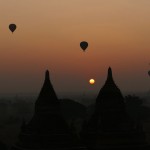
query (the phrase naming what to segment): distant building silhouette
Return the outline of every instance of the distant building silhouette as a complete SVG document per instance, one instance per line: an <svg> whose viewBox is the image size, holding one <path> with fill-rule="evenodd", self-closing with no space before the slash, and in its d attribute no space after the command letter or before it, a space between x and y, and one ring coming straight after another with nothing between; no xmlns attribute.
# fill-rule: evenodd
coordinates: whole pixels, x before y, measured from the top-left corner
<svg viewBox="0 0 150 150"><path fill-rule="evenodd" d="M108 70L108 74L107 79L104 85L101 89L97 97L95 107L95 111L94 113L88 122L85 121L83 125L81 133L81 137L83 141L87 146L90 149L110 149L114 148L116 150L116 149L131 148L143 147L147 146L145 139L145 135L142 129L142 125L136 124L131 120L126 112L125 103L124 104L124 99L120 90L115 83L112 76L112 71L110 67Z"/></svg>
<svg viewBox="0 0 150 150"><path fill-rule="evenodd" d="M63 149L71 149L76 150L84 148L81 145L76 137L71 132L66 122L63 118L61 114L60 103L54 90L49 78L49 73L50 72L46 71L44 84L42 88L38 98L35 104L35 110L34 115L30 122L28 123L23 122L21 129L21 132L19 136L19 140L17 144L11 149L16 150L31 150L35 149L42 150L49 150L58 149L56 150Z"/></svg>

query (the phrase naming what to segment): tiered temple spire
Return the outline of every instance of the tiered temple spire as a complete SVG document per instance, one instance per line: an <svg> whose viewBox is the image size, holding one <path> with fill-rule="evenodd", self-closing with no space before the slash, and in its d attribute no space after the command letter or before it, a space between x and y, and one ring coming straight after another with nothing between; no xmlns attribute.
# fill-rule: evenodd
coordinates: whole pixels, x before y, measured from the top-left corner
<svg viewBox="0 0 150 150"><path fill-rule="evenodd" d="M11 149L14 150L37 150L35 149L42 150L50 150L55 149L59 150L64 149L62 150L69 149L78 150L83 148L77 138L72 134L70 129L61 114L60 103L59 99L58 99L56 94L50 81L49 75L49 71L47 70L45 74L45 79L44 83L37 100L35 104L35 111L33 117L29 123L25 124L23 124L20 135L19 136L19 140L17 144Z"/></svg>
<svg viewBox="0 0 150 150"><path fill-rule="evenodd" d="M139 132L134 127L136 126L132 120L131 120L126 112L124 99L122 94L120 90L115 83L113 79L112 72L112 70L109 66L108 71L108 73L106 81L104 85L100 90L98 95L96 99L95 107L95 111L92 116L88 121L83 127L81 132L81 136L83 141L87 146L90 149L111 149L112 147L115 149L121 149L127 146L128 144L128 147L126 148L135 147L139 144L143 146L142 144L145 144L145 135L143 131Z"/></svg>

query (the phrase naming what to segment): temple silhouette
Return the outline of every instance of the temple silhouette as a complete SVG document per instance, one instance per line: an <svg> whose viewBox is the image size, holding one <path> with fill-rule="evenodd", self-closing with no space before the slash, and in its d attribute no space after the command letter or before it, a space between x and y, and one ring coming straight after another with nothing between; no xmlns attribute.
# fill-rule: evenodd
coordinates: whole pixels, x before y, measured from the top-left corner
<svg viewBox="0 0 150 150"><path fill-rule="evenodd" d="M17 143L12 147L12 150L75 150L81 150L85 149L92 150L102 150L133 149L139 150L144 149L150 149L150 147L147 143L145 134L143 130L142 124L139 122L135 122L131 119L127 113L123 95L120 90L115 83L113 79L111 67L110 69L109 67L106 81L104 85L101 89L96 99L95 110L93 114L89 120L85 120L82 127L80 134L80 139L75 133L75 129L68 126L65 120L62 116L60 100L58 99L50 80L49 75L48 69L45 74L45 80L43 86L37 99L35 103L35 107L34 114L31 120L28 122L23 121ZM71 126L74 127L73 123Z"/></svg>
<svg viewBox="0 0 150 150"><path fill-rule="evenodd" d="M63 149L71 149L73 150L84 149L84 148L80 143L77 137L71 131L61 114L60 101L59 101L51 83L49 77L49 71L46 71L45 76L45 80L43 86L36 102L35 103L35 111L33 117L29 123L22 122L21 132L20 133L18 142L12 147L12 150L36 150L34 149L43 150L47 150L58 149L56 150Z"/></svg>
<svg viewBox="0 0 150 150"><path fill-rule="evenodd" d="M95 107L95 111L92 116L87 122L85 119L85 121L82 128L81 135L82 140L88 148L89 149L96 149L100 150L107 149L130 149L128 148L135 149L143 149L149 148L146 142L145 134L142 127L142 124L136 123L130 118L126 112L126 110L123 96L120 90L115 83L113 79L111 67L110 69L109 67L108 72L107 79L104 85L101 89L96 99Z"/></svg>

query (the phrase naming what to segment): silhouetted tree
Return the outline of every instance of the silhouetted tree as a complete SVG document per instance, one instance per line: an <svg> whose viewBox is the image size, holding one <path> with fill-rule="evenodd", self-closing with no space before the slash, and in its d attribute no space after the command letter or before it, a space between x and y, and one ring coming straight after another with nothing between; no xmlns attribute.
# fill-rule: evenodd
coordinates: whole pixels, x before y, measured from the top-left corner
<svg viewBox="0 0 150 150"><path fill-rule="evenodd" d="M125 97L125 101L127 113L135 120L144 120L149 118L150 112L150 108L143 105L144 103L144 99L141 98L137 96L133 95L128 95L126 96Z"/></svg>

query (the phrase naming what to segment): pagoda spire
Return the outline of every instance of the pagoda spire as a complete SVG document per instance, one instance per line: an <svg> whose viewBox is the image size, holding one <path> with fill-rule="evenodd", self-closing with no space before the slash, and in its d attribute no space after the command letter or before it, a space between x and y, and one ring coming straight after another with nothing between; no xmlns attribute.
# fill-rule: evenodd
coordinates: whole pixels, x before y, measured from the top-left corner
<svg viewBox="0 0 150 150"><path fill-rule="evenodd" d="M112 78L112 70L110 66L108 69L108 77L111 78Z"/></svg>
<svg viewBox="0 0 150 150"><path fill-rule="evenodd" d="M45 78L45 82L50 81L49 75L49 71L47 70L46 69Z"/></svg>
<svg viewBox="0 0 150 150"><path fill-rule="evenodd" d="M34 114L32 118L29 122L25 123L23 121L23 123L19 137L19 141L14 145L13 150L38 150L53 150L51 149L63 150L61 149L67 150L71 149L75 150L79 150L83 149L85 150L85 148L81 148L82 145L80 143L77 137L73 134L64 118L63 118L61 110L61 101L58 99L49 77L49 72L50 71L46 70L45 75L44 82L37 100L35 103L35 110Z"/></svg>
<svg viewBox="0 0 150 150"><path fill-rule="evenodd" d="M124 106L124 102L123 98L124 99L122 94L120 90L115 83L113 79L112 70L110 66L108 69L107 78L104 85L103 86L100 90L96 100L97 103L101 105L98 105L98 111L100 106L101 108L102 104L102 103L109 104L112 106L116 104L114 103L120 104L120 106L118 107L122 108L122 105L124 108L123 104ZM114 107L116 107L115 105Z"/></svg>
<svg viewBox="0 0 150 150"><path fill-rule="evenodd" d="M45 76L45 80L43 86L39 95L39 98L37 99L42 99L40 98L45 99L43 98L47 99L52 100L57 100L57 97L53 87L51 83L49 75L49 71L47 70L46 69Z"/></svg>
<svg viewBox="0 0 150 150"><path fill-rule="evenodd" d="M49 71L47 70L46 69L45 75L45 79L41 90L35 105L36 105L36 108L41 108L42 106L46 107L55 105L59 105L59 101L56 94L54 89L51 83L49 75Z"/></svg>
<svg viewBox="0 0 150 150"><path fill-rule="evenodd" d="M108 71L106 83L114 83L112 72L111 66L110 68L109 66Z"/></svg>

